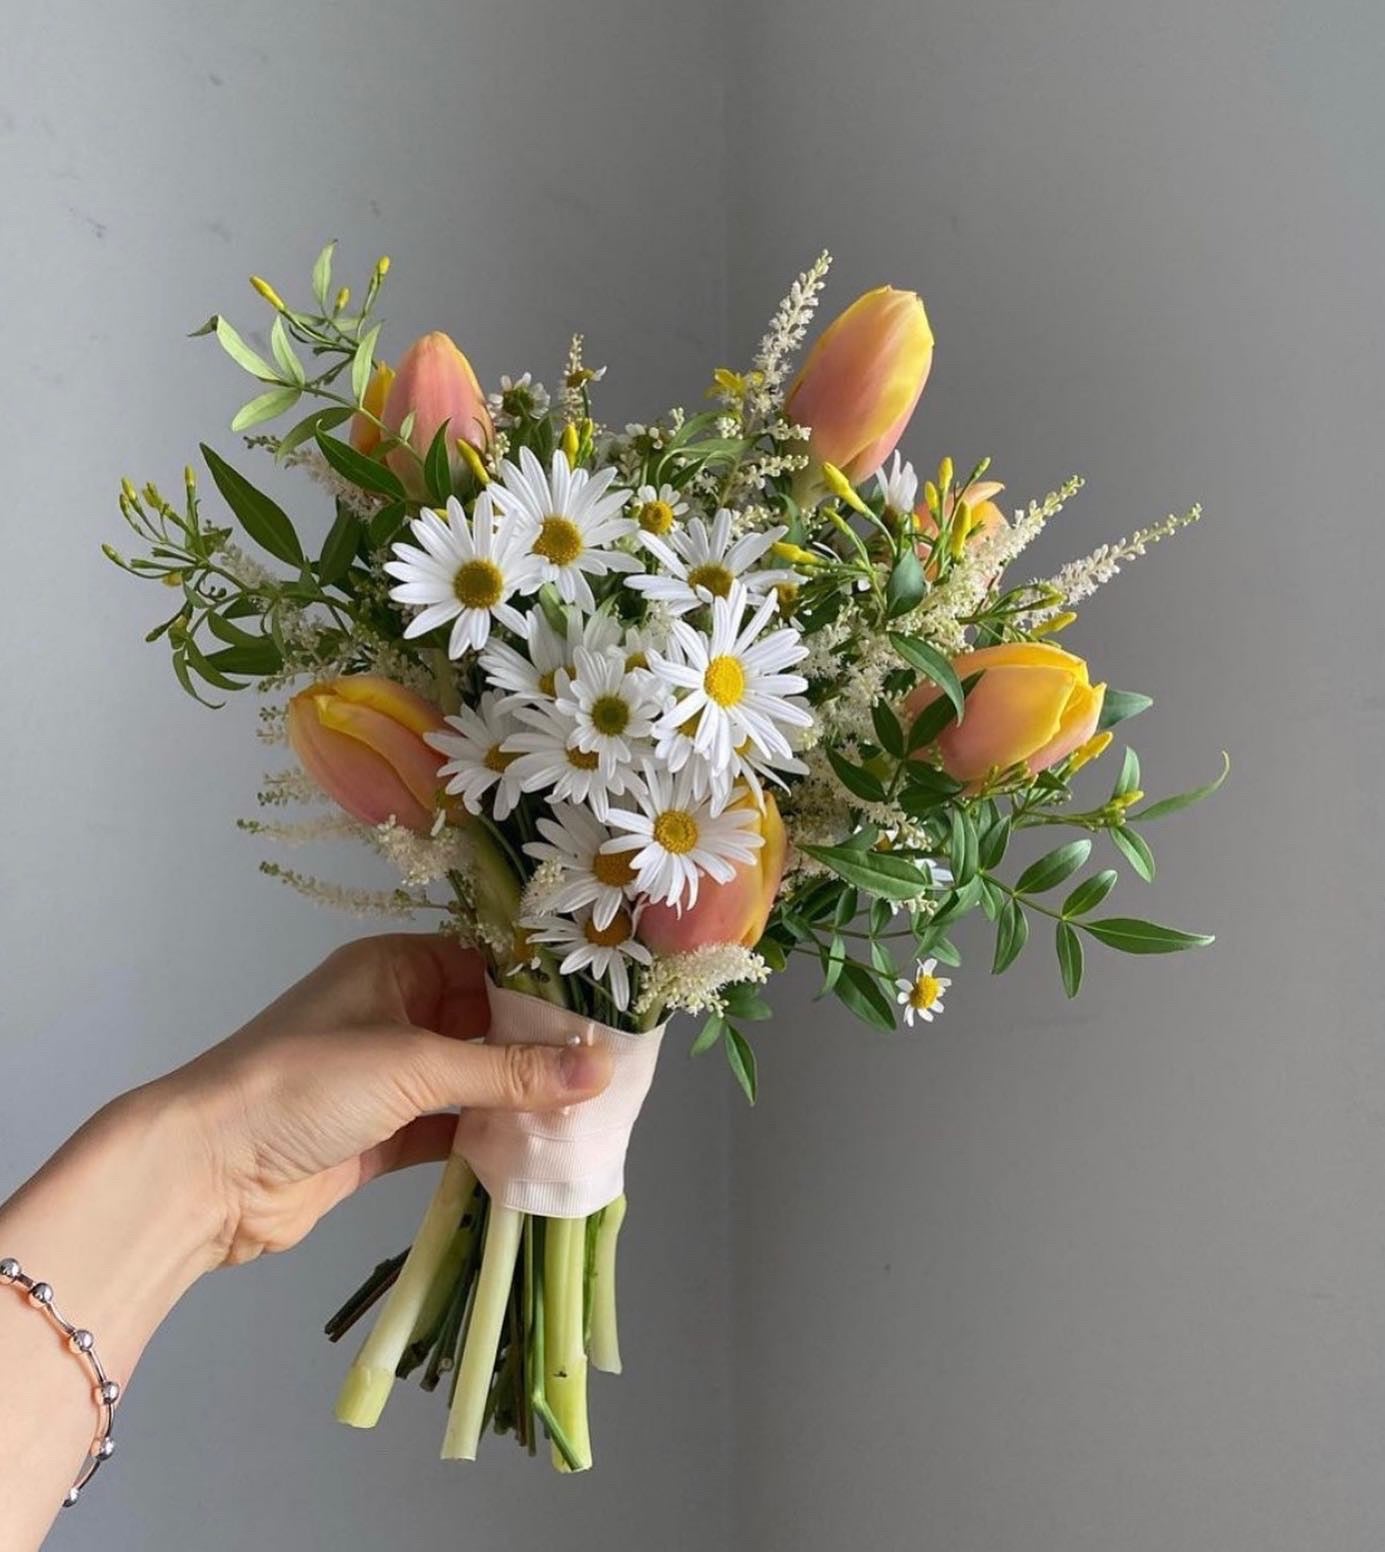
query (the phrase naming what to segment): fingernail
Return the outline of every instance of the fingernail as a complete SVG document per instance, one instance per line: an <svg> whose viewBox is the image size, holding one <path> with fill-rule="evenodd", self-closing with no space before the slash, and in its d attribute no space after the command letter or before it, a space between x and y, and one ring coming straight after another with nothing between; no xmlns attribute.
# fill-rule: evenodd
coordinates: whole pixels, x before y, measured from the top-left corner
<svg viewBox="0 0 1385 1552"><path fill-rule="evenodd" d="M565 1047L560 1060L560 1069L565 1087L572 1091L586 1092L603 1086L606 1069L606 1061L604 1053L585 1045Z"/></svg>

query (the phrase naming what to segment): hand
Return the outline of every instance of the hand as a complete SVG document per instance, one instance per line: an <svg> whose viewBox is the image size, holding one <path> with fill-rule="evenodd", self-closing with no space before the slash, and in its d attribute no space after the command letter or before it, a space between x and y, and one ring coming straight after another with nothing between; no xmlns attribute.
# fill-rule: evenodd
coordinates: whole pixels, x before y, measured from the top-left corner
<svg viewBox="0 0 1385 1552"><path fill-rule="evenodd" d="M456 1117L435 1112L457 1105L542 1110L558 1108L596 1095L609 1081L609 1054L598 1048L491 1047L470 1042L485 1031L489 1017L482 960L450 939L431 935L387 935L358 941L338 951L235 1035L159 1085L164 1098L186 1102L202 1147L222 1223L208 1254L211 1264L238 1264L295 1245L331 1207L381 1173L448 1156Z"/></svg>

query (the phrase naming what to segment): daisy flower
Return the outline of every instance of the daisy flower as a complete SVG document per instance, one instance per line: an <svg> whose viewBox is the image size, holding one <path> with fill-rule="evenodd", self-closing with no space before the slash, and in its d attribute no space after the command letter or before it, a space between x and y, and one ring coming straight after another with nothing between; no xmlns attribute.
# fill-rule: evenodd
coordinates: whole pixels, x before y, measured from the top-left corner
<svg viewBox="0 0 1385 1552"><path fill-rule="evenodd" d="M597 926L594 914L578 920L556 915L544 915L523 924L532 941L550 946L563 955L557 972L562 976L589 969L595 979L609 981L613 999L621 1012L628 1008L631 988L627 960L646 967L652 963L651 952L634 938L634 919L628 910L620 909L604 928Z"/></svg>
<svg viewBox="0 0 1385 1552"><path fill-rule="evenodd" d="M914 512L917 503L918 493L918 477L911 463L902 460L897 450L888 469L882 468L876 475L877 486L883 498L886 509L898 515Z"/></svg>
<svg viewBox="0 0 1385 1552"><path fill-rule="evenodd" d="M488 640L493 619L522 634L525 619L508 601L515 593L534 591L542 582L541 562L529 552L528 537L513 524L496 525L497 513L488 489L478 495L470 521L457 498L448 498L445 519L429 508L409 525L418 546L398 542L392 547L395 558L385 563L384 570L400 583L389 591L396 603L420 608L403 633L408 640L455 620L446 650L452 659L460 658L468 647L478 651Z"/></svg>
<svg viewBox="0 0 1385 1552"><path fill-rule="evenodd" d="M594 818L586 808L564 803L553 803L550 816L537 818L537 828L545 840L525 843L524 853L540 861L558 865L562 876L546 897L547 909L554 913L571 913L590 909L595 927L605 930L630 900L635 874L627 852L603 852L602 848L612 837L611 831Z"/></svg>
<svg viewBox="0 0 1385 1552"><path fill-rule="evenodd" d="M648 739L668 700L667 686L649 671L628 671L623 646L597 653L578 646L574 671L560 675L556 707L576 723L575 747L597 755L606 771L632 762L637 741Z"/></svg>
<svg viewBox="0 0 1385 1552"><path fill-rule="evenodd" d="M721 508L710 527L698 516L664 538L642 529L636 534L642 546L657 558L667 575L642 575L631 577L629 585L679 615L709 605L715 598L727 598L738 581L757 599L780 584L795 584L800 580L792 570L778 569L752 570L787 530L783 525L731 539L732 513Z"/></svg>
<svg viewBox="0 0 1385 1552"><path fill-rule="evenodd" d="M549 396L542 384L533 382L530 372L526 372L514 380L507 374L501 374L499 391L487 395L487 407L494 421L501 424L511 424L525 416L542 420L549 407Z"/></svg>
<svg viewBox="0 0 1385 1552"><path fill-rule="evenodd" d="M903 1007L905 1022L912 1027L916 1015L925 1022L931 1022L935 1015L944 1012L942 996L951 983L949 978L935 976L938 960L930 958L917 965L915 979L900 978L896 980L897 1003Z"/></svg>
<svg viewBox="0 0 1385 1552"><path fill-rule="evenodd" d="M506 692L507 704L550 699L555 693L558 671L573 672L578 647L599 653L622 642L620 621L601 611L582 619L575 613L568 613L565 633L555 629L541 609L535 608L525 618L526 655L504 643L492 642L480 656L480 666L493 687Z"/></svg>
<svg viewBox="0 0 1385 1552"><path fill-rule="evenodd" d="M738 585L729 597L713 600L711 634L696 632L683 620L676 621L671 631L678 650L668 655L654 654L651 660L656 673L685 694L666 712L660 731L697 719L693 747L718 770L727 767L736 751L747 741L767 760L792 758L793 752L781 726L804 728L812 726L812 715L796 698L809 688L805 677L784 671L808 655L798 630L782 626L757 640L775 614L778 600L772 595L760 603L748 624L742 620L750 596Z"/></svg>
<svg viewBox="0 0 1385 1552"><path fill-rule="evenodd" d="M700 877L705 873L719 883L732 879L737 864L750 862L764 841L757 828L758 814L747 806L714 814L709 800L696 797L692 764L673 774L652 763L645 768L645 787L636 810L611 809L606 820L614 828L628 832L605 844L609 852L633 852L636 891L654 901L691 907L696 901Z"/></svg>
<svg viewBox="0 0 1385 1552"><path fill-rule="evenodd" d="M673 485L665 484L657 487L647 484L639 487L635 493L634 518L640 532L662 538L671 533L688 510L688 505Z"/></svg>
<svg viewBox="0 0 1385 1552"><path fill-rule="evenodd" d="M501 749L505 740L516 730L514 719L499 696L485 691L476 706L463 705L457 713L444 718L450 730L424 733L425 743L448 758L439 771L439 778L446 778L446 793L459 797L470 814L482 813L482 796L495 787L494 818L504 820L518 804L522 790L514 769L518 757Z"/></svg>
<svg viewBox="0 0 1385 1552"><path fill-rule="evenodd" d="M553 583L563 601L592 611L596 605L587 576L601 577L612 571L639 570L638 558L606 547L637 529L634 520L623 515L627 497L625 490L609 491L617 471L609 466L594 475L571 468L561 449L555 451L547 473L532 450L521 447L519 467L507 460L502 463L500 480L488 487L498 508L511 522L538 564L538 574L527 589L534 592L545 582Z"/></svg>
<svg viewBox="0 0 1385 1552"><path fill-rule="evenodd" d="M598 754L578 747L576 719L549 703L516 707L514 715L522 726L505 740L502 752L517 754L513 776L526 793L551 788L553 799L589 804L599 820L608 818L611 797L640 796L643 792L642 780L631 763L604 768ZM565 673L559 672L559 690L565 692Z"/></svg>

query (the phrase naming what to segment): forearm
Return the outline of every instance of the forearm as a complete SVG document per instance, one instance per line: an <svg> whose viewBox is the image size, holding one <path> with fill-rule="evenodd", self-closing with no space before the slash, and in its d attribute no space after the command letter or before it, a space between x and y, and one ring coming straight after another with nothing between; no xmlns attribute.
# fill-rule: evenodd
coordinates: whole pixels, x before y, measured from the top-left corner
<svg viewBox="0 0 1385 1552"><path fill-rule="evenodd" d="M0 1209L0 1258L12 1257L32 1276L49 1283L66 1318L95 1334L96 1349L112 1378L125 1387L149 1338L178 1299L211 1263L220 1227L211 1193L205 1189L197 1126L180 1101L161 1086L125 1096L90 1121ZM38 1546L95 1436L100 1420L90 1370L17 1286L0 1286L0 1544L17 1550Z"/></svg>

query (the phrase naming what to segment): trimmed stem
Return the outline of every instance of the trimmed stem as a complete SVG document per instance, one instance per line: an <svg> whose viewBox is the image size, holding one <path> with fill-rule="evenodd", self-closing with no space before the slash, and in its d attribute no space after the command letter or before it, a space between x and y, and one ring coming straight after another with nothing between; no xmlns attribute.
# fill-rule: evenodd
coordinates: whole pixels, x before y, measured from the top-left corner
<svg viewBox="0 0 1385 1552"><path fill-rule="evenodd" d="M364 1429L375 1426L389 1397L398 1366L409 1343L477 1182L466 1161L455 1155L450 1157L407 1257L371 1331L347 1374L337 1399L335 1414L340 1423Z"/></svg>
<svg viewBox="0 0 1385 1552"><path fill-rule="evenodd" d="M552 1462L560 1471L589 1469L592 1459L587 1404L587 1359L584 1342L584 1310L586 1219L549 1219L546 1224L544 1247L544 1390L546 1402L567 1441L570 1454L553 1445Z"/></svg>
<svg viewBox="0 0 1385 1552"><path fill-rule="evenodd" d="M492 1201L487 1226L485 1245L441 1454L441 1458L475 1460L520 1243L525 1214Z"/></svg>
<svg viewBox="0 0 1385 1552"><path fill-rule="evenodd" d="M618 1332L616 1290L616 1265L618 1237L627 1209L626 1197L622 1194L604 1209L596 1235L589 1349L591 1363L598 1371L614 1374L622 1373Z"/></svg>

